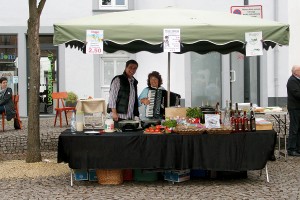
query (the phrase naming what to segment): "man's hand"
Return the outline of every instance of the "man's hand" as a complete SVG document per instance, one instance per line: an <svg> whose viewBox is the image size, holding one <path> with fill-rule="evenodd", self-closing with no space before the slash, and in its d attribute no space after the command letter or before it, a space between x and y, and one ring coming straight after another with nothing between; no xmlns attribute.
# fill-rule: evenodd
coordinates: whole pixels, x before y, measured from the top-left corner
<svg viewBox="0 0 300 200"><path fill-rule="evenodd" d="M117 122L118 120L118 116L117 112L115 108L113 108L112 111L112 116L113 120Z"/></svg>

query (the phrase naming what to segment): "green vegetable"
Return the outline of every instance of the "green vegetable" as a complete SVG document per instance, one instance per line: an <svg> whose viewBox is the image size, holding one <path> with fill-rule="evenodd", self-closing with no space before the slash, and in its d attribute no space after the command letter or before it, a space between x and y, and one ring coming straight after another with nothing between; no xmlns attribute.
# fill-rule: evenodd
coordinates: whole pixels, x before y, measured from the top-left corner
<svg viewBox="0 0 300 200"><path fill-rule="evenodd" d="M186 116L189 118L201 118L202 116L202 112L200 108L198 107L192 107L194 108L188 107L190 108L187 108L186 112Z"/></svg>
<svg viewBox="0 0 300 200"><path fill-rule="evenodd" d="M169 128L176 127L177 123L177 121L175 120L167 119L166 121L162 122L162 125L168 127Z"/></svg>

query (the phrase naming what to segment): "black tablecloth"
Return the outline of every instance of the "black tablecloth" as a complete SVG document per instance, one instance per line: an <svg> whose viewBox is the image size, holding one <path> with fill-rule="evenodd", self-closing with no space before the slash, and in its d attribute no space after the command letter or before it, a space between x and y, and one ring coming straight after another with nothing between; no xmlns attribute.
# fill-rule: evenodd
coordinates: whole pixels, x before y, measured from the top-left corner
<svg viewBox="0 0 300 200"><path fill-rule="evenodd" d="M264 168L275 147L276 139L276 131L261 131L244 133L226 134L211 134L189 135L168 134L156 135L144 134L140 132L110 133L100 134L89 134L81 133L71 134L69 130L65 130L59 137L58 146L58 162L64 162L69 163L69 167L73 169L202 169L220 171L237 171L256 170Z"/></svg>

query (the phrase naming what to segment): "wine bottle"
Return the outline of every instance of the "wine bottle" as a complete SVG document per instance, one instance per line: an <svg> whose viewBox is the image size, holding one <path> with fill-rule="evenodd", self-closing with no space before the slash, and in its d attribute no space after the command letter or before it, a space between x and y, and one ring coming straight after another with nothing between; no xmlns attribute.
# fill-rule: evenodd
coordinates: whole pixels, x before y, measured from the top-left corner
<svg viewBox="0 0 300 200"><path fill-rule="evenodd" d="M231 112L230 116L231 114L230 121L232 129L232 132L237 132L236 126L236 122L235 118L234 113L232 110Z"/></svg>
<svg viewBox="0 0 300 200"><path fill-rule="evenodd" d="M223 120L222 124L223 122L223 126L228 127L230 126L230 113L231 115L229 108L229 102L230 101L226 100L226 105L225 112Z"/></svg>
<svg viewBox="0 0 300 200"><path fill-rule="evenodd" d="M244 111L243 122L243 130L244 132L248 132L250 128L248 127L250 126L249 119L248 119L246 111Z"/></svg>
<svg viewBox="0 0 300 200"><path fill-rule="evenodd" d="M242 132L243 131L243 127L242 124L243 120L240 115L240 111L238 111L238 113L235 119L236 123L236 131L238 132Z"/></svg>
<svg viewBox="0 0 300 200"><path fill-rule="evenodd" d="M222 124L221 115L220 106L218 101L216 105L215 114L216 114L220 116L220 121L219 119L220 123L221 124Z"/></svg>
<svg viewBox="0 0 300 200"><path fill-rule="evenodd" d="M250 119L249 117L250 125L250 131L252 131L252 132L256 131L256 126L255 117L252 105L252 103L250 103Z"/></svg>

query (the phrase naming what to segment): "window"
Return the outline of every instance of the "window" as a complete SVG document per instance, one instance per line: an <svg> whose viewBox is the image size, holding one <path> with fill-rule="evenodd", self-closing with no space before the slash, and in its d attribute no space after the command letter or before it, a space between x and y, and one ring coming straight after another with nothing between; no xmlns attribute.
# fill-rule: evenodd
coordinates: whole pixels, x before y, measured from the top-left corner
<svg viewBox="0 0 300 200"><path fill-rule="evenodd" d="M127 10L128 8L128 0L99 0L99 9L102 10Z"/></svg>
<svg viewBox="0 0 300 200"><path fill-rule="evenodd" d="M215 106L217 102L221 103L221 54L214 52L203 55L198 54L191 51L191 82L192 86L191 91L192 95L191 98L191 102L192 106L197 106L208 105Z"/></svg>
<svg viewBox="0 0 300 200"><path fill-rule="evenodd" d="M14 78L18 76L18 68L17 70L18 64L18 52L17 39L17 35L0 35L0 77L5 76L8 80L8 87L12 88L13 91L16 95L17 91L17 83L18 81Z"/></svg>
<svg viewBox="0 0 300 200"><path fill-rule="evenodd" d="M102 98L105 98L105 101L108 102L109 96L109 91L111 82L114 77L114 76L122 74L125 68L126 62L129 58L126 54L120 54L116 53L114 54L109 54L111 55L104 54L102 58L101 57L100 72L100 84L101 89L100 93Z"/></svg>

